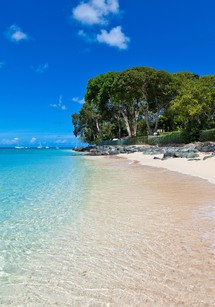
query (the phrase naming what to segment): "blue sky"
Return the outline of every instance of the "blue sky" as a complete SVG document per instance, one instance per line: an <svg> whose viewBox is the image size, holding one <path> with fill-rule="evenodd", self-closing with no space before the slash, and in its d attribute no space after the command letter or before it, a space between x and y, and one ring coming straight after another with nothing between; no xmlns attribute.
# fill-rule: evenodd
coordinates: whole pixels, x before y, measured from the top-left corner
<svg viewBox="0 0 215 307"><path fill-rule="evenodd" d="M60 146L68 146L76 144L71 123L71 114L79 111L82 105L88 79L100 74L110 71L119 71L132 66L148 66L173 72L182 71L191 71L201 75L210 74L215 74L215 25L214 18L215 0L191 0L187 1L157 0L50 0L1 0L0 6L0 146L29 145L36 146L40 144Z"/></svg>

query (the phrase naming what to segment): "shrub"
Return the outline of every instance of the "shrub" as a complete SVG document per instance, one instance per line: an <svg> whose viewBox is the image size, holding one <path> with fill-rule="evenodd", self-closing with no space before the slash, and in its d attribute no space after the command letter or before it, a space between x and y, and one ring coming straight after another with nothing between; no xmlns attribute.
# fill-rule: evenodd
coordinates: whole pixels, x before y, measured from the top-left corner
<svg viewBox="0 0 215 307"><path fill-rule="evenodd" d="M200 140L201 142L208 141L215 141L215 129L212 129L208 130L202 130L200 133Z"/></svg>
<svg viewBox="0 0 215 307"><path fill-rule="evenodd" d="M123 138L116 140L110 140L104 141L99 143L99 145L134 145L147 144L148 140L148 138L147 136L143 136L141 137L137 137Z"/></svg>
<svg viewBox="0 0 215 307"><path fill-rule="evenodd" d="M143 136L141 137L133 137L129 138L121 139L122 143L121 145L134 145L147 144L148 140L148 137L147 136Z"/></svg>
<svg viewBox="0 0 215 307"><path fill-rule="evenodd" d="M158 145L159 143L159 137L161 136L148 136L148 144L151 145Z"/></svg>
<svg viewBox="0 0 215 307"><path fill-rule="evenodd" d="M177 131L172 132L164 133L158 136L149 136L148 139L148 144L151 145L160 145L177 144L181 144L185 143L185 139L182 133Z"/></svg>

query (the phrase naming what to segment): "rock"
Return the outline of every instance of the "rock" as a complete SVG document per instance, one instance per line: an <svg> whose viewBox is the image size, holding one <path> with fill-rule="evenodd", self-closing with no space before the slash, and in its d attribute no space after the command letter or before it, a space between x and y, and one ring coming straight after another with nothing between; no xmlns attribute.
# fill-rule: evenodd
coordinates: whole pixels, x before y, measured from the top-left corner
<svg viewBox="0 0 215 307"><path fill-rule="evenodd" d="M186 145L179 150L182 152L196 152L199 150L196 149L196 145L192 144L188 144L190 145Z"/></svg>
<svg viewBox="0 0 215 307"><path fill-rule="evenodd" d="M95 148L91 149L88 151L91 153L96 153L97 151L97 149Z"/></svg>
<svg viewBox="0 0 215 307"><path fill-rule="evenodd" d="M184 152L180 151L181 152L176 152L175 155L175 157L180 158L187 158L189 153L188 152Z"/></svg>
<svg viewBox="0 0 215 307"><path fill-rule="evenodd" d="M164 153L164 149L156 147L147 147L149 148L144 148L140 151L144 152L142 153L148 155L153 155L160 154Z"/></svg>
<svg viewBox="0 0 215 307"><path fill-rule="evenodd" d="M210 152L211 150L210 146L204 146L199 149L203 152Z"/></svg>
<svg viewBox="0 0 215 307"><path fill-rule="evenodd" d="M173 149L170 148L168 149L164 152L163 158L173 158L178 157L176 155L176 151Z"/></svg>
<svg viewBox="0 0 215 307"><path fill-rule="evenodd" d="M214 157L214 155L210 155L206 156L202 159L205 160L206 160L210 158Z"/></svg>
<svg viewBox="0 0 215 307"><path fill-rule="evenodd" d="M101 150L100 155L109 155L109 151L102 151Z"/></svg>
<svg viewBox="0 0 215 307"><path fill-rule="evenodd" d="M213 143L207 143L205 144L201 144L196 147L198 151L203 152L214 152L215 150L215 144Z"/></svg>
<svg viewBox="0 0 215 307"><path fill-rule="evenodd" d="M156 155L163 154L162 160L169 158L181 158L194 159L198 157L198 152L212 152L211 156L215 156L215 143L200 143L197 145L193 144L189 144L184 146L166 146L162 147L145 145L138 146L132 145L110 145L98 146L94 145L85 147L76 148L75 151L81 152L85 152L91 155L113 155L126 153L128 154L130 153L141 152L145 155L151 155L155 156ZM157 156L153 159L159 159Z"/></svg>
<svg viewBox="0 0 215 307"><path fill-rule="evenodd" d="M188 159L192 159L200 157L199 156L197 153L193 152L189 152L187 156Z"/></svg>

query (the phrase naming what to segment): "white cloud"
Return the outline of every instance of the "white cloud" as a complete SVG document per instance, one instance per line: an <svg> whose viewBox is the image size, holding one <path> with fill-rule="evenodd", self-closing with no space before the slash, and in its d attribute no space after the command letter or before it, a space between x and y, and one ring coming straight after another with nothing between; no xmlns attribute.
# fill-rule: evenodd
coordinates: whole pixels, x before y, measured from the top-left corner
<svg viewBox="0 0 215 307"><path fill-rule="evenodd" d="M35 131L32 135L32 131L26 130L21 131L19 130L15 132L1 131L0 132L0 147L6 147L23 146L32 147L36 146L41 145L44 147L48 145L49 146L57 146L56 141L60 141L58 146L70 146L77 145L77 142L79 142L72 133L73 132L63 134L59 134L48 132ZM35 140L34 144L32 142ZM62 145L59 144L62 143Z"/></svg>
<svg viewBox="0 0 215 307"><path fill-rule="evenodd" d="M84 99L80 99L79 97L74 97L73 96L72 101L83 105L85 103Z"/></svg>
<svg viewBox="0 0 215 307"><path fill-rule="evenodd" d="M14 145L19 144L17 143L21 140L20 139L16 137L12 139L2 139L1 144L4 145Z"/></svg>
<svg viewBox="0 0 215 307"><path fill-rule="evenodd" d="M90 25L104 23L103 19L95 9L88 4L82 3L73 10L73 17L81 23Z"/></svg>
<svg viewBox="0 0 215 307"><path fill-rule="evenodd" d="M36 137L32 137L30 141L30 144L34 144L36 142L37 138Z"/></svg>
<svg viewBox="0 0 215 307"><path fill-rule="evenodd" d="M85 25L105 24L108 22L107 18L109 14L118 14L119 12L119 5L118 0L90 0L87 2L82 2L77 6L73 9L73 18Z"/></svg>
<svg viewBox="0 0 215 307"><path fill-rule="evenodd" d="M29 40L29 36L25 33L22 30L19 26L15 25L11 25L6 32L6 35L9 40L13 42L19 42L25 40Z"/></svg>
<svg viewBox="0 0 215 307"><path fill-rule="evenodd" d="M63 111L67 110L66 104L65 106L63 103L62 95L61 97L60 95L58 102L58 103L48 105L53 108L57 108L63 110Z"/></svg>
<svg viewBox="0 0 215 307"><path fill-rule="evenodd" d="M120 14L119 4L119 0L82 0L73 10L72 15L73 13L73 18L81 23L86 26L95 25L102 27L100 33L95 33L89 32L89 29L86 31L82 29L78 31L78 35L87 42L91 43L95 42L104 43L112 47L116 47L120 49L127 49L130 38L125 35L122 31L121 26L114 27L109 31L105 30L103 27L109 23L111 14L116 15Z"/></svg>
<svg viewBox="0 0 215 307"><path fill-rule="evenodd" d="M36 73L40 73L41 74L45 72L48 68L49 67L48 63L44 63L46 64L39 64L35 70Z"/></svg>
<svg viewBox="0 0 215 307"><path fill-rule="evenodd" d="M109 32L103 29L101 30L101 34L98 34L97 37L97 41L101 43L104 43L112 47L116 47L120 49L127 49L128 45L129 41L130 43L130 38L126 36L125 35L122 31L121 26L118 26L114 28Z"/></svg>
<svg viewBox="0 0 215 307"><path fill-rule="evenodd" d="M4 62L0 62L0 69L6 64Z"/></svg>

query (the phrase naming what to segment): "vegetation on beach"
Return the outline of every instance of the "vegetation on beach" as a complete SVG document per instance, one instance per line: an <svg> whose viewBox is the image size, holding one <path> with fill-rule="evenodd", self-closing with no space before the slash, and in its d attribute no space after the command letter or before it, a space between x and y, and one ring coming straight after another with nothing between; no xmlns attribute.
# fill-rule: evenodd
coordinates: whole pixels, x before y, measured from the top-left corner
<svg viewBox="0 0 215 307"><path fill-rule="evenodd" d="M159 138L159 142L165 142L175 139L175 142L188 142L201 139L206 133L201 134L201 130L211 129L215 127L215 75L201 76L190 72L170 73L163 70L158 70L148 67L133 67L120 72L109 72L95 77L88 81L85 97L85 102L80 112L72 115L72 120L74 127L74 134L89 143L96 143L107 140L125 137L133 138L146 135L151 136L158 133L164 133Z"/></svg>

